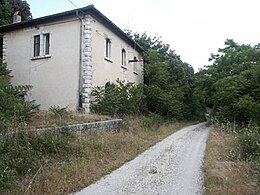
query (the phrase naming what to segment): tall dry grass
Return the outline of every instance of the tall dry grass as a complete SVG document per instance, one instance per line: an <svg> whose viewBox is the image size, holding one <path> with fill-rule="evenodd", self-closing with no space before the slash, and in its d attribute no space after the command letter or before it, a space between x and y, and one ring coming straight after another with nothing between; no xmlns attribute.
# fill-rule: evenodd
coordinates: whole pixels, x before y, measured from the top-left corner
<svg viewBox="0 0 260 195"><path fill-rule="evenodd" d="M255 195L260 193L259 188L257 184L258 176L257 159L250 161L245 161L240 158L240 150L236 139L234 134L230 131L229 133L225 131L221 130L221 127L215 127L211 132L207 143L207 147L204 165L205 177L206 194L211 195Z"/></svg>
<svg viewBox="0 0 260 195"><path fill-rule="evenodd" d="M66 155L62 158L56 159L49 161L46 159L45 163L40 166L38 170L32 174L28 174L16 182L16 187L8 191L2 191L3 194L66 194L77 191L91 184L120 166L124 163L132 159L149 147L181 128L191 123L188 122L177 122L166 124L161 124L159 120L152 118L135 118L129 117L124 119L124 124L120 132L116 133L103 133L78 136L76 141L71 144L70 147L74 147L78 149L78 155Z"/></svg>

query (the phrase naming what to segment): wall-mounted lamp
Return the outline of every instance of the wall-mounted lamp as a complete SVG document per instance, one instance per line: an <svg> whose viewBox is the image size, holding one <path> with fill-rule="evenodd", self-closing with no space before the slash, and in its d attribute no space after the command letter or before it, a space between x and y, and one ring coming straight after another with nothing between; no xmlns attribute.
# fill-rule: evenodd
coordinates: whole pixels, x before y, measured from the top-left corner
<svg viewBox="0 0 260 195"><path fill-rule="evenodd" d="M134 62L140 62L144 60L138 60L135 56L134 59L130 60L129 59L129 63Z"/></svg>

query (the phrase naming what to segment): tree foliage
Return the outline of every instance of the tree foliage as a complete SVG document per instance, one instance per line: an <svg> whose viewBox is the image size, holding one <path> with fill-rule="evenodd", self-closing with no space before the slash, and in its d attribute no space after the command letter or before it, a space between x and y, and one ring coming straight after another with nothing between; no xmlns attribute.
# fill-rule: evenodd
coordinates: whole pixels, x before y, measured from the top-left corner
<svg viewBox="0 0 260 195"><path fill-rule="evenodd" d="M92 92L92 96L96 97L95 98L92 102L91 104L91 108L92 112L110 115L127 115L125 114L134 115L140 114L145 107L143 90L143 86L141 85L134 85L134 83L125 83L121 81L117 80L117 82L116 83L112 83L108 82L105 86L95 87Z"/></svg>
<svg viewBox="0 0 260 195"><path fill-rule="evenodd" d="M137 33L133 35L129 34L140 46L144 48L143 56L144 64L144 85L135 86L132 84L124 84L120 82L116 84L111 84L105 88L101 87L95 88L92 94L96 100L92 102L92 109L93 111L105 114L133 114L142 112L155 114L168 119L203 119L204 117L205 105L199 93L195 90L194 80L195 82L194 70L190 65L181 61L180 56L176 55L174 50L171 50L169 45L162 42L160 37L151 37L144 33L141 35ZM129 101L134 97L134 101Z"/></svg>
<svg viewBox="0 0 260 195"><path fill-rule="evenodd" d="M32 15L30 11L30 7L27 1L19 0L0 0L0 25L2 25L11 24L13 19L13 15L15 11L19 11L22 19L22 21L28 20L32 19Z"/></svg>
<svg viewBox="0 0 260 195"><path fill-rule="evenodd" d="M213 115L217 117L221 120L235 121L241 123L259 123L260 113L260 44L255 46L247 45L239 45L231 39L227 39L225 43L226 47L220 48L217 54L212 54L210 60L212 60L213 64L200 71L197 75L197 88L202 92L208 106L213 107Z"/></svg>
<svg viewBox="0 0 260 195"><path fill-rule="evenodd" d="M196 95L194 89L195 89L194 82L195 81L194 72L192 66L182 61L179 55L176 54L174 50L170 49L169 45L162 42L160 37L154 37L152 38L145 33L141 35L136 33L132 36L136 42L144 48L143 59L144 57L144 80L145 86L144 90L148 109L152 112L156 113L167 118L183 119L190 118L203 118L203 113L205 108L201 101L198 100L198 95Z"/></svg>
<svg viewBox="0 0 260 195"><path fill-rule="evenodd" d="M13 15L15 11L19 11L21 16L22 21L24 21L32 19L32 15L30 11L30 7L27 1L21 0L0 0L0 26L3 25L11 24L13 20ZM0 57L2 57L2 35L0 32Z"/></svg>

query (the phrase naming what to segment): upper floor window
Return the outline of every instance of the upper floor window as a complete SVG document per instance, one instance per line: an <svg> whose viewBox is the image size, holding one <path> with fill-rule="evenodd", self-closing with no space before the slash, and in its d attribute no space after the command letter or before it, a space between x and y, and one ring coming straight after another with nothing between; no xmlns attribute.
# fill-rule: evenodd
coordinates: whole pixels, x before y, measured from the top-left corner
<svg viewBox="0 0 260 195"><path fill-rule="evenodd" d="M50 33L45 33L43 34L35 35L34 38L34 46L33 57L44 57L49 55L50 53Z"/></svg>
<svg viewBox="0 0 260 195"><path fill-rule="evenodd" d="M125 49L122 49L121 56L121 65L126 67L127 63L126 65L126 53Z"/></svg>
<svg viewBox="0 0 260 195"><path fill-rule="evenodd" d="M112 47L111 40L112 39L106 38L106 42L105 55L106 58L111 59L111 51Z"/></svg>
<svg viewBox="0 0 260 195"><path fill-rule="evenodd" d="M50 53L49 54L50 42L50 34L48 33L44 34L43 35L43 41L44 47L43 51L44 55L49 55Z"/></svg>
<svg viewBox="0 0 260 195"><path fill-rule="evenodd" d="M36 35L35 37L34 35L34 57L40 56L40 35Z"/></svg>

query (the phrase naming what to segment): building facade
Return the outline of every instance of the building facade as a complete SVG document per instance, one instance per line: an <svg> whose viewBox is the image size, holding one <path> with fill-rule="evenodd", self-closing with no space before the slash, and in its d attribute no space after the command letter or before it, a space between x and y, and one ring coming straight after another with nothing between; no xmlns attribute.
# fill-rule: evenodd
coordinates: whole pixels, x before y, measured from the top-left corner
<svg viewBox="0 0 260 195"><path fill-rule="evenodd" d="M12 70L11 74L13 77L11 82L15 85L32 85L33 89L29 91L26 98L29 100L34 100L41 105L41 109L45 110L54 105L58 105L62 107L66 106L71 110L83 109L87 112L89 112L92 88L96 86L103 86L108 82L114 82L118 79L127 82L133 82L138 84L143 82L142 48L92 5L86 7L65 12L31 20L0 27L0 31L3 33L3 62L7 64L8 69Z"/></svg>

